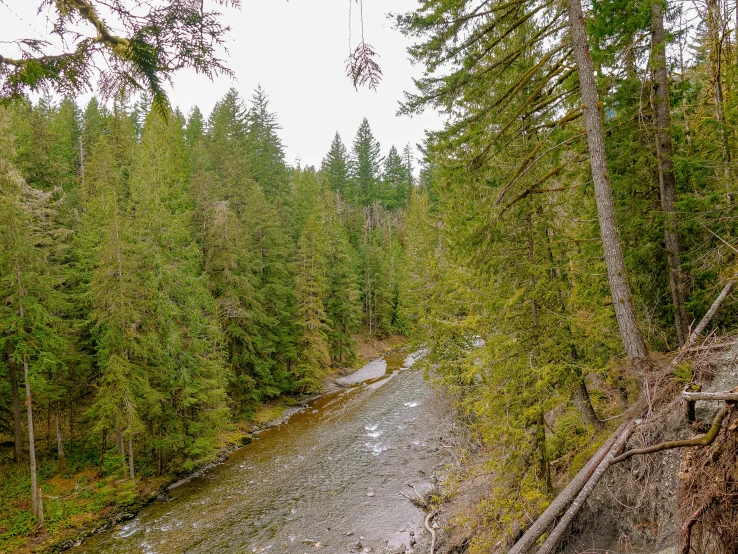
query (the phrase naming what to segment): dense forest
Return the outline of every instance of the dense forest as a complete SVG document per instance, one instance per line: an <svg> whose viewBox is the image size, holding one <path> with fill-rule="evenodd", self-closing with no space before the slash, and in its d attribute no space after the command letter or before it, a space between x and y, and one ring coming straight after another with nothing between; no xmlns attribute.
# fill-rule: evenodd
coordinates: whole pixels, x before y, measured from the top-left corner
<svg viewBox="0 0 738 554"><path fill-rule="evenodd" d="M664 374L657 353L678 350L726 283L736 279L736 164L738 133L738 28L733 27L734 6L710 0L693 3L594 1L584 17L579 0L557 3L541 1L457 2L423 2L417 11L398 18L398 26L415 41L409 52L425 69L414 93L408 93L401 111L409 113L435 108L448 115L447 125L429 136L427 188L413 194L406 223L406 300L402 315L431 348L427 362L437 368L440 380L457 394L463 416L488 450L484 469L495 476L491 494L479 506L483 532L474 538L472 552L491 552L515 538L521 524L550 504L556 481L591 455L591 440L642 393L650 402L666 401L649 395L649 385ZM737 315L728 301L713 322L718 328L733 329ZM673 379L690 382L691 368L667 369ZM728 493L711 505L718 511L735 509ZM723 543L726 553L735 548L735 534Z"/></svg>
<svg viewBox="0 0 738 554"><path fill-rule="evenodd" d="M43 496L44 482L77 472L105 479L89 510L131 499L138 479L190 471L211 457L232 424L251 419L264 401L317 393L331 370L354 365L357 336L404 335L426 354L421 363L431 379L451 393L468 435L484 460L476 470L493 482L474 513L475 529L463 545L469 552L526 551L543 533L516 551L513 544L624 420L653 419L696 378L693 365L672 360L723 288L736 280L738 247L738 10L734 4L705 0L684 4L659 0L565 0L423 0L415 11L396 17L396 25L413 43L408 53L423 72L400 106L402 116L436 109L446 118L442 129L428 132L418 179L410 145L383 153L365 118L348 148L337 133L320 168L289 166L266 94L258 88L247 103L232 89L207 117L195 107L187 116L170 108L156 64L84 11L100 35L90 43L116 60L114 84L133 78L149 95L112 94L79 107L73 96L45 95L31 103L25 93L47 82L68 91L89 76L69 69L87 63L93 49L76 51L62 68L46 56L1 62L0 148L0 430L6 438L2 494L28 500L0 506L0 539L32 534L44 520L52 532L77 515L73 503ZM700 508L689 494L681 498L702 521L720 521L720 534L701 527L704 552L735 552L738 547L734 425L719 437L715 454L696 472L686 462L680 476L694 491L711 482L713 492ZM378 86L381 69L363 37L348 62L354 83ZM738 319L730 296L710 323L713 331L735 331ZM193 49L182 66L225 70L209 49L201 60ZM686 533L684 552L698 549ZM171 42L187 44L176 28ZM215 41L222 29L209 19Z"/></svg>
<svg viewBox="0 0 738 554"><path fill-rule="evenodd" d="M219 436L232 421L251 419L260 403L278 397L319 392L330 370L354 365L357 333L381 339L404 329L398 306L405 207L413 190L413 159L409 145L401 153L393 146L384 157L365 118L349 151L337 133L319 169L287 165L276 119L264 91L257 88L248 104L232 89L206 119L197 107L188 114L152 109L146 96L133 104L120 97L108 107L94 98L82 109L70 98L20 102L0 111L0 347L0 423L27 494L37 519L43 517L34 491L54 473L70 474L89 466L114 478L183 473L212 456ZM20 522L4 511L2 520L14 522L9 535L32 528L29 511ZM65 518L63 506L47 499L46 523Z"/></svg>

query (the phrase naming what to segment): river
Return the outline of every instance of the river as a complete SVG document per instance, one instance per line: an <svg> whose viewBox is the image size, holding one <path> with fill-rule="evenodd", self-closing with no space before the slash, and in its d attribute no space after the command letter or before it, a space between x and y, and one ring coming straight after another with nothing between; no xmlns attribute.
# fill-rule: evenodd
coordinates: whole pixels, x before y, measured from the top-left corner
<svg viewBox="0 0 738 554"><path fill-rule="evenodd" d="M429 489L434 471L449 461L452 424L447 402L431 389L420 371L408 368L414 359L394 354L369 364L342 382L349 387L323 396L283 424L262 431L252 443L236 451L225 463L170 491L170 500L154 502L131 520L86 540L74 553L305 553L394 552L404 544L409 552L416 539L415 552L427 552L427 532L423 529L424 512L401 495L415 496L413 485L421 494Z"/></svg>

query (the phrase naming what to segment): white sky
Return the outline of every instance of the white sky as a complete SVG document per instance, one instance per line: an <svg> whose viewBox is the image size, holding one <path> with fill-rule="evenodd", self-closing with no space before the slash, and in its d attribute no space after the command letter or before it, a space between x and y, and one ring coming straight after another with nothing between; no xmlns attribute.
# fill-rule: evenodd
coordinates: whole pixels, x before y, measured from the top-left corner
<svg viewBox="0 0 738 554"><path fill-rule="evenodd" d="M224 20L232 29L228 39L227 65L236 73L236 81L221 77L213 82L192 72L179 73L170 92L170 100L186 114L196 104L207 116L215 103L233 85L245 99L249 99L253 90L260 83L269 96L272 111L277 113L288 162L294 164L299 159L303 165L318 165L328 150L334 133L338 131L349 149L361 120L367 117L384 156L393 143L399 150L409 141L413 146L423 140L425 130L441 127L440 116L431 112L411 118L407 116L397 117L396 110L405 90L415 90L411 77L420 75L421 68L411 65L406 51L409 41L398 31L393 29L393 21L386 18L388 12L401 13L411 10L417 5L417 0L364 0L364 27L366 42L377 50L384 77L377 92L366 90L355 91L345 72L345 61L349 52L349 0L242 0L242 10L223 8ZM0 55L8 45L2 43L15 38L32 36L40 38L50 27L45 17L36 15L39 0L1 0L0 5ZM354 47L360 36L359 5L354 3L351 7L353 18L351 28Z"/></svg>

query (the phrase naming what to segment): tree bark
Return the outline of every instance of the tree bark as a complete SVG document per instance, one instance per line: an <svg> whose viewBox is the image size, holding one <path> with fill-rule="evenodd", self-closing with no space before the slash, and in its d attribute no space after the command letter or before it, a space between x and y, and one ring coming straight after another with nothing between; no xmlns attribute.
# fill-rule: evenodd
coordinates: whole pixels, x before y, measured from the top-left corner
<svg viewBox="0 0 738 554"><path fill-rule="evenodd" d="M607 162L598 93L593 71L583 13L580 0L567 0L567 4L574 56L578 71L589 152L600 230L613 304L623 343L629 360L636 369L643 370L649 365L648 351L638 324L628 281L620 242L610 181L607 169Z"/></svg>
<svg viewBox="0 0 738 554"><path fill-rule="evenodd" d="M680 261L680 243L677 214L675 206L676 198L676 177L673 160L673 148L671 129L664 19L664 4L662 0L652 0L651 11L651 67L653 78L653 100L655 116L655 141L658 166L661 206L664 216L664 235L671 293L674 307L676 331L679 345L685 343L689 333L689 321L685 306L686 293Z"/></svg>
<svg viewBox="0 0 738 554"><path fill-rule="evenodd" d="M726 188L730 186L729 179L730 175L731 153L726 125L722 77L724 30L724 22L721 3L717 0L706 0L707 15L706 19L710 47L709 54L712 73L710 83L712 87L715 115L719 131L719 140L723 158L723 174Z"/></svg>
<svg viewBox="0 0 738 554"><path fill-rule="evenodd" d="M24 355L23 360L25 385L26 403L28 423L29 449L32 507L32 513L34 517L38 517L37 494L37 475L34 432L31 387L29 375L29 368L28 357Z"/></svg>
<svg viewBox="0 0 738 554"><path fill-rule="evenodd" d="M578 373L577 377L579 381L575 395L576 402L579 409L587 421L597 429L602 428L602 423L597 416L592 405L590 396L586 384L584 376L579 368L577 372Z"/></svg>
<svg viewBox="0 0 738 554"><path fill-rule="evenodd" d="M6 345L7 366L8 366L12 405L12 410L14 430L14 461L18 464L22 463L23 454L22 423L21 419L16 362L13 358L12 351L12 347L9 342Z"/></svg>

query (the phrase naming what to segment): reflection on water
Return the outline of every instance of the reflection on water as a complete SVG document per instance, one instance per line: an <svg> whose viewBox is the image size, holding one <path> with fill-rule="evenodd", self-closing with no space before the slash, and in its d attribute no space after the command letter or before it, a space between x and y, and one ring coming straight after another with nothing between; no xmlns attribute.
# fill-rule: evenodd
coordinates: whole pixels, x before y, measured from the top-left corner
<svg viewBox="0 0 738 554"><path fill-rule="evenodd" d="M72 553L186 553L270 552L302 554L318 545L323 553L347 553L357 541L381 553L387 545L422 533L424 512L412 505L399 491L413 495L412 484L420 491L429 486L424 476L432 474L433 468L445 462L446 449L440 448L440 437L449 435L450 424L444 411L419 371L398 371L414 361L395 354L358 371L370 380L321 398L311 408L293 416L288 423L263 431L254 442L234 453L225 464L171 491L172 501L154 503L129 522L91 538Z"/></svg>

